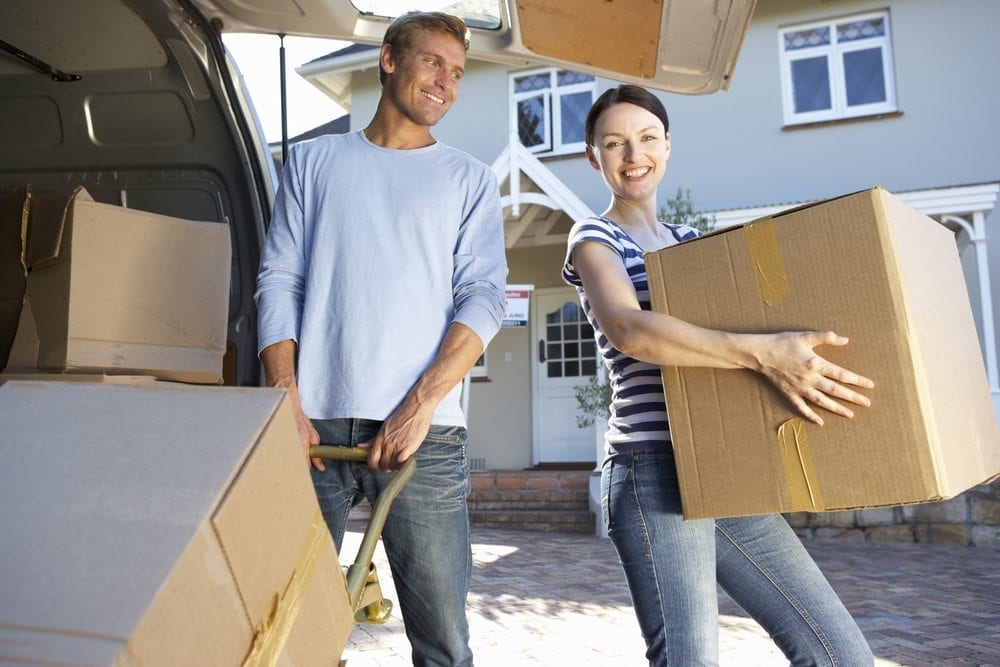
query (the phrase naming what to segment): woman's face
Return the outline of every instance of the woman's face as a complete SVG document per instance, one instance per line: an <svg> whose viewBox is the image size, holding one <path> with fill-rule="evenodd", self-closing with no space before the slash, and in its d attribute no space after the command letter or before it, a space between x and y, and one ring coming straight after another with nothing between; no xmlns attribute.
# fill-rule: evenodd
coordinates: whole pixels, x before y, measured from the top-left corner
<svg viewBox="0 0 1000 667"><path fill-rule="evenodd" d="M665 174L670 150L670 138L661 121L656 115L638 106L627 103L618 103L609 107L599 116L594 128L594 145L586 147L588 158L593 166L601 171L607 185L616 198L633 201L642 201L655 196L657 187Z"/></svg>

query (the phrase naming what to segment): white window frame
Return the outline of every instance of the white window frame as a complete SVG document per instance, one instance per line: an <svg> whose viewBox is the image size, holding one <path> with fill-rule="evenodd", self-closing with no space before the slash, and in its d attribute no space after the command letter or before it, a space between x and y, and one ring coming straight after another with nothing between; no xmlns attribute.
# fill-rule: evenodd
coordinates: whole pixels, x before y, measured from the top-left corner
<svg viewBox="0 0 1000 667"><path fill-rule="evenodd" d="M894 112L898 110L895 88L890 19L889 12L885 10L784 27L778 30L778 41L781 69L784 124L794 125L867 116ZM883 74L886 91L886 101L861 105L848 106L843 61L845 53L869 49L877 47L881 50ZM792 74L792 63L803 58L813 58L825 55L828 67L831 105L831 109L795 113ZM838 43L837 26L847 23L882 18L885 28L885 35ZM830 31L831 44L802 48L789 51L785 49L785 34L815 29L826 26Z"/></svg>
<svg viewBox="0 0 1000 667"><path fill-rule="evenodd" d="M539 156L557 156L584 152L586 143L584 140L568 143L562 143L562 123L561 100L563 96L585 92L590 92L592 101L596 99L597 87L597 79L566 85L558 86L558 72L563 71L572 71L565 68L543 68L513 72L509 75L511 133L515 140L519 140L518 115L518 102L535 97L542 97L544 112L543 142L539 146L526 147L529 152ZM549 87L525 92L515 92L515 80L529 76L545 75L549 75Z"/></svg>

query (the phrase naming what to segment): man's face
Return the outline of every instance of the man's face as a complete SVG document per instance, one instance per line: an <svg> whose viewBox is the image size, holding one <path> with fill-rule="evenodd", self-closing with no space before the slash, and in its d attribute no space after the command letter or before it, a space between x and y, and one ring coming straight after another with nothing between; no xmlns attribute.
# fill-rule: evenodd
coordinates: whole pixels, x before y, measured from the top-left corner
<svg viewBox="0 0 1000 667"><path fill-rule="evenodd" d="M433 126L442 118L457 98L458 87L464 72L466 57L464 45L452 35L444 32L425 30L416 37L410 49L402 53L395 52L387 46L383 46L381 57L387 75L383 95L404 115L418 125Z"/></svg>

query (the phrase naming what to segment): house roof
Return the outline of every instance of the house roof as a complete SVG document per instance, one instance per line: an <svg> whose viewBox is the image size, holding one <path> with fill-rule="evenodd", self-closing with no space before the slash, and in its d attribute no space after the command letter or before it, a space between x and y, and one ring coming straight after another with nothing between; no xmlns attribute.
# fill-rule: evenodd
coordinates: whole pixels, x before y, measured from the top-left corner
<svg viewBox="0 0 1000 667"><path fill-rule="evenodd" d="M335 61L339 58L343 58L360 53L371 52L377 52L379 47L372 44L349 44L348 46L331 52L313 59L302 64L301 67L305 67L314 63L322 62L328 64Z"/></svg>
<svg viewBox="0 0 1000 667"><path fill-rule="evenodd" d="M305 63L295 69L297 73L346 110L350 112L351 100L351 73L376 67L378 62L379 46L364 44L351 44L351 45Z"/></svg>
<svg viewBox="0 0 1000 667"><path fill-rule="evenodd" d="M350 131L350 117L348 113L335 119L306 131L288 139L289 145L321 136L331 134L344 134ZM273 157L279 161L281 158L282 144L281 140L276 142L270 142L268 147Z"/></svg>

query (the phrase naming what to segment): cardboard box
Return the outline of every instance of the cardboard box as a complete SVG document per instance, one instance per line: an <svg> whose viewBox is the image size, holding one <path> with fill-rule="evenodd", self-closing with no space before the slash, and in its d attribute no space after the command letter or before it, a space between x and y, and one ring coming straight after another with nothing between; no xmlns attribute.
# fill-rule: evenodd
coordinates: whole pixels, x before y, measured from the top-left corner
<svg viewBox="0 0 1000 667"><path fill-rule="evenodd" d="M793 511L823 511L916 503L950 498L1000 472L1000 440L964 279L952 231L908 207L881 187L779 214L645 256L653 309L708 328L738 332L828 329L851 338L848 346L816 348L825 359L874 379L870 408L856 408L853 421L822 411L825 427L801 420L789 401L754 371L663 367L663 378L686 518L706 518Z"/></svg>
<svg viewBox="0 0 1000 667"><path fill-rule="evenodd" d="M153 375L161 379L210 384L221 383L227 332L231 253L229 225L189 221L98 203L81 187L72 191L34 195L23 188L0 201L0 239L10 240L0 258L0 276L11 275L0 293L0 354L10 348L7 370L35 369Z"/></svg>
<svg viewBox="0 0 1000 667"><path fill-rule="evenodd" d="M0 471L0 601L0 663L128 666L336 665L353 624L344 577L316 500L285 393L273 389L204 387L162 382L131 386L102 383L10 381L0 386L0 423L4 424L3 461Z"/></svg>

